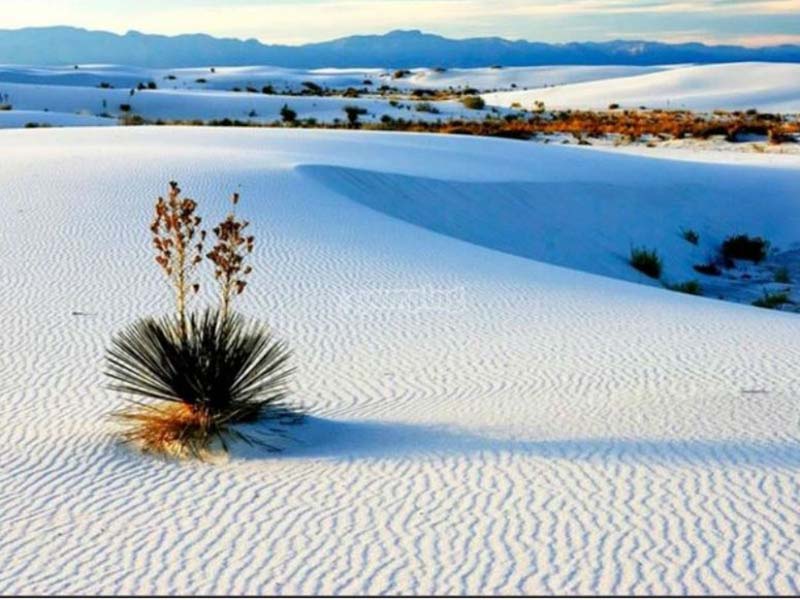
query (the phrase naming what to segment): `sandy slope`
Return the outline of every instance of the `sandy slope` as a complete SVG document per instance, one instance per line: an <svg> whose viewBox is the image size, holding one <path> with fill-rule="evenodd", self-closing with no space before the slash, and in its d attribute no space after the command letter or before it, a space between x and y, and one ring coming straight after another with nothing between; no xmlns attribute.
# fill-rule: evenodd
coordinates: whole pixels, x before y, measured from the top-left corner
<svg viewBox="0 0 800 600"><path fill-rule="evenodd" d="M605 109L614 104L629 108L639 107L702 110L726 109L731 110L756 108L763 111L786 112L800 112L800 64L735 63L722 65L689 66L630 77L606 79L540 90L501 92L484 96L489 104L503 106L519 103L525 108L532 108L535 101L543 101L550 108L576 108Z"/></svg>
<svg viewBox="0 0 800 600"><path fill-rule="evenodd" d="M606 186L626 174L625 184L646 196L663 184L708 190L713 209L729 220L759 180L761 202L797 220L797 164L770 166L771 157L748 157L752 167L670 161L495 140L343 132L127 128L1 132L3 146L15 148L0 161L0 446L0 593L439 593L796 593L800 592L798 385L800 319L795 316L683 295L548 265L442 235L387 215L390 205L368 207L356 189L378 179L381 192L412 177L408 202L420 216L420 192L430 178L430 206L459 197L490 231L492 214L473 211L477 192L487 204L510 201L504 186L594 181L598 206L618 195ZM175 464L144 458L116 445L107 415L120 401L102 388L102 354L111 334L137 316L168 309L167 292L151 262L146 225L153 198L173 176L202 203L207 217L222 213L227 194L236 188L259 236L258 276L240 308L267 320L294 346L299 369L295 398L313 407L314 418L295 431L296 440L277 456L239 450L228 464ZM678 206L662 215L667 230L682 218ZM712 199L724 190L731 194L728 206Z"/></svg>

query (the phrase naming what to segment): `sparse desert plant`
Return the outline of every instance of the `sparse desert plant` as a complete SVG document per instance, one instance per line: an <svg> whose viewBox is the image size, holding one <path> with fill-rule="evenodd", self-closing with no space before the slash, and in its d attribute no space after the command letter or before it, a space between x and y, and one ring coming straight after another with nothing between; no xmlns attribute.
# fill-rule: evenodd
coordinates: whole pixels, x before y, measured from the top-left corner
<svg viewBox="0 0 800 600"><path fill-rule="evenodd" d="M769 242L760 237L751 237L747 235L740 234L726 238L722 245L721 250L722 256L727 260L731 260L735 259L751 261L757 264L766 258L770 246Z"/></svg>
<svg viewBox="0 0 800 600"><path fill-rule="evenodd" d="M657 279L660 277L662 270L662 261L656 250L652 250L642 247L632 247L630 253L630 263L635 269L652 278Z"/></svg>
<svg viewBox="0 0 800 600"><path fill-rule="evenodd" d="M10 104L0 104L0 111L11 111L13 108L14 107Z"/></svg>
<svg viewBox="0 0 800 600"><path fill-rule="evenodd" d="M348 122L351 127L357 127L359 123L359 117L367 114L367 110L365 108L356 106L345 106L343 109L347 116Z"/></svg>
<svg viewBox="0 0 800 600"><path fill-rule="evenodd" d="M681 236L684 240L693 245L697 246L699 243L700 237L698 232L692 229L681 229Z"/></svg>
<svg viewBox="0 0 800 600"><path fill-rule="evenodd" d="M753 302L752 305L757 307L771 309L775 309L791 302L788 292L767 292L766 289L763 293L762 297Z"/></svg>
<svg viewBox="0 0 800 600"><path fill-rule="evenodd" d="M186 307L191 294L196 294L201 286L192 279L196 268L202 261L206 232L199 229L202 219L196 214L197 204L193 199L180 197L181 191L176 182L172 181L169 185L168 198L159 197L155 206L155 215L150 227L154 247L156 251L156 261L170 281L175 293L178 327L179 332L186 333Z"/></svg>
<svg viewBox="0 0 800 600"><path fill-rule="evenodd" d="M460 101L465 108L475 110L481 110L485 108L486 104L483 98L479 96L464 96Z"/></svg>
<svg viewBox="0 0 800 600"><path fill-rule="evenodd" d="M700 282L696 280L691 280L680 283L667 285L666 287L671 290L674 291L687 294L701 296L703 292Z"/></svg>
<svg viewBox="0 0 800 600"><path fill-rule="evenodd" d="M783 266L778 268L775 272L774 276L774 280L776 283L787 284L791 283L791 279L790 275L789 270L786 266Z"/></svg>
<svg viewBox="0 0 800 600"><path fill-rule="evenodd" d="M286 418L291 414L285 402L288 379L292 372L288 365L290 353L282 343L275 340L263 325L234 314L223 317L217 310L209 309L199 315L191 314L183 332L173 317L140 320L115 337L107 356L107 376L112 380L111 390L146 400L114 415L129 426L123 434L125 440L138 444L145 452L200 457L217 442L227 451L227 441L240 440L250 443L270 445L260 439L241 432L235 425L254 422L265 417Z"/></svg>
<svg viewBox="0 0 800 600"><path fill-rule="evenodd" d="M236 218L235 208L239 200L238 193L232 196L233 209L213 232L218 241L207 257L213 263L220 288L220 307L186 313L186 294L200 288L191 278L194 267L203 262L203 240L206 234L199 230L200 219L196 214L197 202L182 196L177 183L171 181L168 199L160 198L156 201L155 217L151 226L157 261L175 287L177 300L177 314L139 320L113 338L106 356L106 371L111 390L133 397L131 408L118 411L115 416L127 425L122 438L148 452L201 458L218 445L227 452L229 442L238 440L275 449L273 444L257 435L240 430L238 426L265 418L286 424L300 419L286 403L288 381L293 370L289 365L291 353L283 343L275 340L265 325L231 311L232 298L246 290L246 277L253 269L245 262L254 245L254 238L243 233L249 224ZM271 425L269 435L283 437L283 432Z"/></svg>
<svg viewBox="0 0 800 600"><path fill-rule="evenodd" d="M297 118L297 113L293 110L286 104L280 109L280 115L284 123L295 123Z"/></svg>
<svg viewBox="0 0 800 600"><path fill-rule="evenodd" d="M131 112L132 108L130 104L120 104L119 108L121 112L125 112L126 113Z"/></svg>

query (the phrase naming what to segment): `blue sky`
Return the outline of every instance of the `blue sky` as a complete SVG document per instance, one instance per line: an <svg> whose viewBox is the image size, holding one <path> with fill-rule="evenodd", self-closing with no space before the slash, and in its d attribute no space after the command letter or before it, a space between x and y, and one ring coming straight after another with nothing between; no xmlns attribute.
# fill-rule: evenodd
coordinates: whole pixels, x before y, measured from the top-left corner
<svg viewBox="0 0 800 600"><path fill-rule="evenodd" d="M709 43L734 43L754 46L781 43L800 43L800 0L573 0L565 3L551 0L108 0L1 0L3 9L2 28L63 24L120 32L134 29L145 32L170 34L203 32L218 36L258 39L267 43L298 43L330 39L357 33L381 33L394 29L420 29L458 38L489 35L553 42L618 39L654 39L673 42L698 41Z"/></svg>

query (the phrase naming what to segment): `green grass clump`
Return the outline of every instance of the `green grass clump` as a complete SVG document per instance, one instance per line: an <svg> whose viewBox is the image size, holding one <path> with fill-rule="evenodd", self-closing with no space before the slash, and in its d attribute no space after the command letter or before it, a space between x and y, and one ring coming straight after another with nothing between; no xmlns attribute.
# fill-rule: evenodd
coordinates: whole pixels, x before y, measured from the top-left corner
<svg viewBox="0 0 800 600"><path fill-rule="evenodd" d="M673 291L698 296L702 296L703 292L701 284L698 280L690 280L680 283L667 285L667 288Z"/></svg>
<svg viewBox="0 0 800 600"><path fill-rule="evenodd" d="M630 265L642 273L652 278L657 279L661 276L663 266L662 261L656 250L650 250L643 247L633 247L630 253Z"/></svg>
<svg viewBox="0 0 800 600"><path fill-rule="evenodd" d="M762 297L753 302L752 305L757 307L771 309L776 309L791 302L788 292L775 292L771 293L765 291Z"/></svg>

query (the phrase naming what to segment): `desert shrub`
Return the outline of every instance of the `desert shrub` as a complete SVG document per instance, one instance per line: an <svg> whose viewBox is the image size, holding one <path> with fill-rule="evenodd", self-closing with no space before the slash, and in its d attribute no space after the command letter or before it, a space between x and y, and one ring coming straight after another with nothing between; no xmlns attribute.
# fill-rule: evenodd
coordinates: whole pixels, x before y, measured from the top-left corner
<svg viewBox="0 0 800 600"><path fill-rule="evenodd" d="M723 257L728 260L738 259L751 261L757 264L766 258L770 246L769 242L760 237L750 237L746 235L736 235L726 238L722 245L721 252Z"/></svg>
<svg viewBox="0 0 800 600"><path fill-rule="evenodd" d="M411 71L410 71L406 69L399 69L401 70L396 70L393 74L393 78L396 79L400 79L404 78L409 75L411 75Z"/></svg>
<svg viewBox="0 0 800 600"><path fill-rule="evenodd" d="M260 323L232 314L224 318L214 309L189 316L186 330L182 333L173 317L140 320L115 337L107 354L107 375L111 381L110 390L146 400L114 415L128 425L123 438L138 444L143 450L160 454L191 455L199 458L217 442L227 451L229 440L241 440L251 443L264 443L238 430L235 425L254 422L266 416L285 417L289 413L285 402L288 378L292 374L288 364L290 353L282 343L274 340L268 330Z"/></svg>
<svg viewBox="0 0 800 600"><path fill-rule="evenodd" d="M132 108L130 104L120 104L119 109L122 112L129 112L133 109Z"/></svg>
<svg viewBox="0 0 800 600"><path fill-rule="evenodd" d="M609 104L608 109L611 110L616 110L620 108L620 105L617 103L611 103L613 104Z"/></svg>
<svg viewBox="0 0 800 600"><path fill-rule="evenodd" d="M102 89L112 89L113 87L114 86L107 82L102 82L98 84L98 87Z"/></svg>
<svg viewBox="0 0 800 600"><path fill-rule="evenodd" d="M791 302L788 292L770 292L764 291L763 296L752 303L753 306L770 309L775 309Z"/></svg>
<svg viewBox="0 0 800 600"><path fill-rule="evenodd" d="M207 79L203 78L199 78L195 80L195 83L201 84L205 84L207 83Z"/></svg>
<svg viewBox="0 0 800 600"><path fill-rule="evenodd" d="M305 81L300 85L309 93L313 95L322 95L323 91L322 87L316 83L312 81Z"/></svg>
<svg viewBox="0 0 800 600"><path fill-rule="evenodd" d="M172 81L176 80L176 76L174 75L170 74L166 76L165 77L166 80L170 80Z"/></svg>
<svg viewBox="0 0 800 600"><path fill-rule="evenodd" d="M39 128L48 128L52 127L52 125L48 123L36 122L26 122L24 126L24 128L30 129Z"/></svg>
<svg viewBox="0 0 800 600"><path fill-rule="evenodd" d="M777 283L787 284L791 283L791 279L789 271L787 267L783 266L778 268L775 272L774 277L774 281Z"/></svg>
<svg viewBox="0 0 800 600"><path fill-rule="evenodd" d="M348 121L350 126L354 127L358 126L360 116L366 115L368 111L365 108L356 106L345 106L343 109L347 116Z"/></svg>
<svg viewBox="0 0 800 600"><path fill-rule="evenodd" d="M440 112L438 108L432 104L428 102L421 102L416 104L415 109L418 112L422 112L426 113L437 114Z"/></svg>
<svg viewBox="0 0 800 600"><path fill-rule="evenodd" d="M153 81L151 81L147 83L147 89L150 90L156 90L157 88L157 84Z"/></svg>
<svg viewBox="0 0 800 600"><path fill-rule="evenodd" d="M14 107L10 104L0 104L0 111L11 111L13 108Z"/></svg>
<svg viewBox="0 0 800 600"><path fill-rule="evenodd" d="M692 267L696 272L707 275L712 276L717 276L721 275L722 271L716 263L712 262L707 262L709 263L697 264Z"/></svg>
<svg viewBox="0 0 800 600"><path fill-rule="evenodd" d="M699 296L702 295L702 287L699 281L695 280L690 280L685 282L667 285L667 288L673 291Z"/></svg>
<svg viewBox="0 0 800 600"><path fill-rule="evenodd" d="M248 86L245 88L248 93L259 93L259 90L254 87L250 86Z"/></svg>
<svg viewBox="0 0 800 600"><path fill-rule="evenodd" d="M484 100L479 96L464 96L460 101L465 108L475 110L480 110L484 109L486 105Z"/></svg>
<svg viewBox="0 0 800 600"><path fill-rule="evenodd" d="M280 115L284 123L292 123L296 122L297 117L297 113L293 110L286 104L280 109Z"/></svg>
<svg viewBox="0 0 800 600"><path fill-rule="evenodd" d="M263 94L267 95L271 95L275 94L274 86L270 85L266 85L262 87L261 92Z"/></svg>
<svg viewBox="0 0 800 600"><path fill-rule="evenodd" d="M342 96L345 98L359 98L361 95L361 91L358 90L352 87L348 87L343 93Z"/></svg>
<svg viewBox="0 0 800 600"><path fill-rule="evenodd" d="M681 237L688 242L693 245L698 246L700 237L699 233L692 229L682 229L681 232Z"/></svg>
<svg viewBox="0 0 800 600"><path fill-rule="evenodd" d="M257 113L258 112L254 109L251 109L251 111L249 111L248 116L250 118L254 118L258 116Z"/></svg>
<svg viewBox="0 0 800 600"><path fill-rule="evenodd" d="M652 278L656 279L660 277L662 270L662 261L656 250L650 250L643 247L633 247L630 252L630 263L635 269Z"/></svg>
<svg viewBox="0 0 800 600"><path fill-rule="evenodd" d="M204 253L205 235L195 200L183 197L177 183L171 182L167 199L157 198L151 230L157 261L175 291L176 314L139 320L113 338L106 356L106 372L111 390L134 398L131 408L119 411L115 416L127 425L122 439L138 444L144 451L182 456L202 457L218 444L227 451L229 441L239 440L276 449L270 443L240 430L237 426L264 418L287 419L292 415L286 402L290 352L284 344L274 339L265 325L232 312L232 301L246 289L248 276L253 270L246 262L254 247L254 237L246 233L249 223L237 218L238 193L232 196L232 210L212 231L216 241L210 252ZM198 312L187 312L187 299L200 290L194 271L205 259L213 264L215 278L219 286L219 306Z"/></svg>

